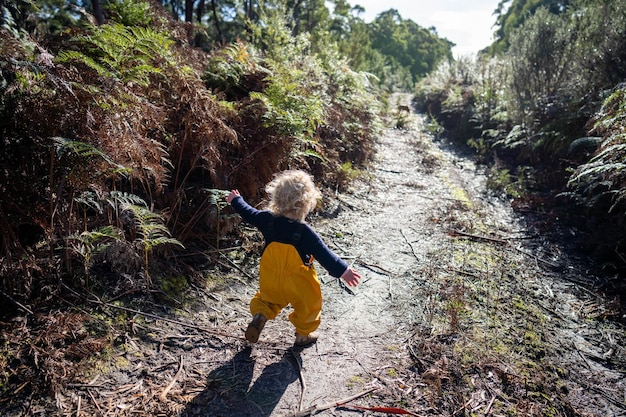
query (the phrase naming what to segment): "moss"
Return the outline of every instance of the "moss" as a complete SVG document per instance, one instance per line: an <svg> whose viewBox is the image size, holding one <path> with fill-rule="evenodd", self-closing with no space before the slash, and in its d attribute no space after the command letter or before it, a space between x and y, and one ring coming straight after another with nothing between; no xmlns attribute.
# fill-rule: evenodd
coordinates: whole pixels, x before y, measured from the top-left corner
<svg viewBox="0 0 626 417"><path fill-rule="evenodd" d="M363 385L366 383L365 379L361 376L357 375L353 375L355 376L352 376L348 379L347 384L348 387L353 387L361 385Z"/></svg>

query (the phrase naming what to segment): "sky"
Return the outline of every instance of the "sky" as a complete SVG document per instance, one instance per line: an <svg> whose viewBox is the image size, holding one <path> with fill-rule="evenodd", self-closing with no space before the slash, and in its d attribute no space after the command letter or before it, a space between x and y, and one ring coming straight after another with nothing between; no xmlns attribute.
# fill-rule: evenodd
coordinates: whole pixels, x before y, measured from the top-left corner
<svg viewBox="0 0 626 417"><path fill-rule="evenodd" d="M426 28L435 27L439 36L457 44L452 50L454 58L468 55L472 56L480 50L491 44L493 40L493 27L496 17L492 14L501 0L362 0L351 0L349 4L362 6L366 11L359 16L369 23L380 13L393 8L397 10L402 18L411 20L420 26Z"/></svg>

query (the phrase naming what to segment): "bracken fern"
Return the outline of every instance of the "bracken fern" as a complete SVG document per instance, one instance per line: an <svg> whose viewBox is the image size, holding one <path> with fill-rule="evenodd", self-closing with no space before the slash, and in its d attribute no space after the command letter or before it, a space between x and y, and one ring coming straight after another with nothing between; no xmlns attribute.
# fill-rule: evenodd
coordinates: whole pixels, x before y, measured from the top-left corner
<svg viewBox="0 0 626 417"><path fill-rule="evenodd" d="M595 206L607 198L611 201L608 212L614 211L617 207L621 207L620 212L624 211L623 203L626 198L626 135L624 131L626 127L626 86L622 85L606 99L592 129L592 133L604 136L599 149L589 162L578 167L570 178L568 184L587 206Z"/></svg>
<svg viewBox="0 0 626 417"><path fill-rule="evenodd" d="M90 34L77 37L74 39L82 48L86 48L86 52L75 50L66 50L59 53L56 60L60 63L76 62L96 71L99 76L130 86L134 84L146 87L150 84L151 75L162 73L161 65L173 63L170 49L174 43L166 34L160 33L149 28L137 27L129 27L116 23L98 27Z"/></svg>

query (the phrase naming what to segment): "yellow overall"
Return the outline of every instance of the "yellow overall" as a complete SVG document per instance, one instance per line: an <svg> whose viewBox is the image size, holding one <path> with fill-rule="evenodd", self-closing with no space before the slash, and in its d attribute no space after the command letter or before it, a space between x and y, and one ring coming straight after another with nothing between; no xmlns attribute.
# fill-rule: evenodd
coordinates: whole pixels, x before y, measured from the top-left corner
<svg viewBox="0 0 626 417"><path fill-rule="evenodd" d="M322 303L322 297L320 283L311 258L310 266L304 265L301 257L295 247L290 244L275 242L271 242L265 249L260 261L260 279L259 290L250 302L250 312L254 315L259 313L264 315L268 320L273 319L290 303L294 311L289 315L289 319L300 335L307 335L316 330L320 323Z"/></svg>

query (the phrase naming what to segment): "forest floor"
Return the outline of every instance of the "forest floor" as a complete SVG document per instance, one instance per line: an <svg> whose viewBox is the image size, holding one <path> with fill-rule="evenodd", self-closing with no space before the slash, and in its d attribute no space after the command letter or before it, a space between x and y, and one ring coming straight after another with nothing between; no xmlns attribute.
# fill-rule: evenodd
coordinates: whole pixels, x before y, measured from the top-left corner
<svg viewBox="0 0 626 417"><path fill-rule="evenodd" d="M362 283L355 289L348 289L318 266L324 297L319 343L306 349L293 348L294 331L288 320L289 308L267 324L258 344L250 345L242 336L249 319L248 302L257 289L256 273L260 243L258 234L250 228L234 250L222 250L221 270L207 270L208 287L194 286L175 309L138 301L127 332L118 333L116 348L80 362L80 371L68 371L49 397L26 397L19 406L9 398L0 399L0 414L10 416L309 416L408 415L427 416L626 416L626 332L619 304L597 292L601 279L587 273L588 263L569 248L577 236L573 230L556 235L547 221L520 218L505 202L488 196L484 169L424 132L421 116L413 115L406 129L387 129L379 139L374 163L346 192L325 195L325 209L309 220L331 248L363 275ZM133 313L111 301L86 312L110 321L117 315Z"/></svg>

